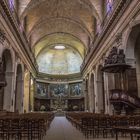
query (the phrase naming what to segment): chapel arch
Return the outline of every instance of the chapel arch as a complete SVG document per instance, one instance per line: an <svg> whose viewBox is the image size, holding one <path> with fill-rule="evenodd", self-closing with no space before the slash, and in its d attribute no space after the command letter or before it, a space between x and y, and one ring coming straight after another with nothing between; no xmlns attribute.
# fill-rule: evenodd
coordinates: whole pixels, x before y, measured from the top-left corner
<svg viewBox="0 0 140 140"><path fill-rule="evenodd" d="M136 24L138 25L133 26L129 35L126 45L126 59L127 63L131 65L132 66L130 70L127 73L127 85L126 87L129 92L130 90L130 94L133 94L140 97L140 46L139 48L140 44L140 24Z"/></svg>

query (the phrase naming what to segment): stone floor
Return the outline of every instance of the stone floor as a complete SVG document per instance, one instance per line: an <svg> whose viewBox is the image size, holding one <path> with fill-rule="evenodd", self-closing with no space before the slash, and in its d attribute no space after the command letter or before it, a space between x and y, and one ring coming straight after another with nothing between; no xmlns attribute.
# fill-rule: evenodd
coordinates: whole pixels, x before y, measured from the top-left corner
<svg viewBox="0 0 140 140"><path fill-rule="evenodd" d="M51 124L51 125L48 131L47 130L47 134L45 138L43 139L46 140L115 140L115 138L105 138L107 139L103 138L105 139L101 138L88 138L90 139L85 138L83 134L73 126L71 124L65 117L55 117ZM120 136L119 140L130 140L130 137L121 138ZM136 138L133 139L136 140Z"/></svg>

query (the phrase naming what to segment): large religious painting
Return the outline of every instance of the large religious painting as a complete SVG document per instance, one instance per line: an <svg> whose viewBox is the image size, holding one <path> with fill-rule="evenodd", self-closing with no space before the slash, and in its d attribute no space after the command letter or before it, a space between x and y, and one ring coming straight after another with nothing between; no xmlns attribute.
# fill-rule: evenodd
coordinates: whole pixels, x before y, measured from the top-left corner
<svg viewBox="0 0 140 140"><path fill-rule="evenodd" d="M68 96L68 85L66 84L50 84L50 93L52 97L64 97Z"/></svg>
<svg viewBox="0 0 140 140"><path fill-rule="evenodd" d="M37 61L39 68L39 72L50 74L58 75L62 74L68 74L79 73L80 71L80 67L83 61L79 53L73 49L69 47L64 48L66 49L61 50L57 50L53 48L47 49L43 49L37 57Z"/></svg>
<svg viewBox="0 0 140 140"><path fill-rule="evenodd" d="M75 84L70 84L70 96L82 96L82 83L73 83Z"/></svg>
<svg viewBox="0 0 140 140"><path fill-rule="evenodd" d="M37 90L36 97L42 97L47 98L48 96L48 84L47 83L37 82Z"/></svg>

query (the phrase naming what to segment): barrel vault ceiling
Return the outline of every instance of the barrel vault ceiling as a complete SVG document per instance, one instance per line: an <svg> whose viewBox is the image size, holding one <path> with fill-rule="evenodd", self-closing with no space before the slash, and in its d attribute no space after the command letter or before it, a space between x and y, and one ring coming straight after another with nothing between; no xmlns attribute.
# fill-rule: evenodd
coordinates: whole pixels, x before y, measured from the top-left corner
<svg viewBox="0 0 140 140"><path fill-rule="evenodd" d="M26 32L27 36L31 43L31 46L36 56L45 48L51 46L49 45L57 44L61 44L70 46L77 50L82 57L83 58L90 43L93 41L94 37L94 33L95 21L96 23L100 23L102 19L102 13L101 6L103 1L101 0L20 0L19 5L20 9L19 12L20 18L23 24L26 25Z"/></svg>

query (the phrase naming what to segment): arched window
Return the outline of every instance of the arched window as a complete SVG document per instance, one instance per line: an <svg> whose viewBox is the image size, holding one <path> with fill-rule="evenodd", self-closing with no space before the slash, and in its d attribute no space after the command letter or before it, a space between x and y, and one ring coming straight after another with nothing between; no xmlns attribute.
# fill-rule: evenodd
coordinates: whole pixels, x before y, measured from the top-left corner
<svg viewBox="0 0 140 140"><path fill-rule="evenodd" d="M110 13L112 11L113 7L113 0L107 0L106 3L107 1L106 5L107 13Z"/></svg>
<svg viewBox="0 0 140 140"><path fill-rule="evenodd" d="M12 12L14 9L14 0L8 0L10 9Z"/></svg>

